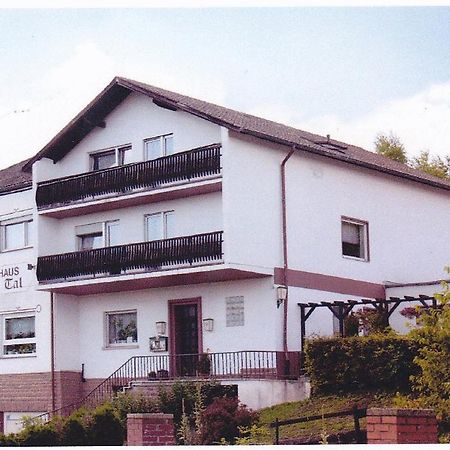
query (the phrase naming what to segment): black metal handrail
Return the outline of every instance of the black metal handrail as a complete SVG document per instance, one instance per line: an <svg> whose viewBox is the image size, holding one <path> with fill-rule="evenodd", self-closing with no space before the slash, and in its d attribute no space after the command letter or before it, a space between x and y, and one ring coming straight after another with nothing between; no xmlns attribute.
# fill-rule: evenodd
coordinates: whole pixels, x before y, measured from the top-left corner
<svg viewBox="0 0 450 450"><path fill-rule="evenodd" d="M169 183L220 174L220 144L214 144L178 153L153 160L128 164L120 166L51 180L38 183L36 195L36 202L39 209L47 207L66 204L91 197L115 193L125 193L136 189L147 188L152 188Z"/></svg>
<svg viewBox="0 0 450 450"><path fill-rule="evenodd" d="M155 270L161 267L173 265L181 265L220 260L223 254L222 249L222 230L208 233L145 242L128 244L74 252L39 257L37 264L37 277L39 281L46 281L101 274L119 274L123 271L130 270Z"/></svg>
<svg viewBox="0 0 450 450"><path fill-rule="evenodd" d="M203 379L207 378L218 379L275 379L298 378L299 372L286 375L284 362L286 357L286 353L279 351L252 350L246 351L194 354L169 355L171 354L157 355L133 356L81 400L40 416L41 418L48 419L55 414L68 415L82 406L93 408L100 404L110 400L118 393L135 381L161 381L173 379ZM292 355L299 352L287 352Z"/></svg>

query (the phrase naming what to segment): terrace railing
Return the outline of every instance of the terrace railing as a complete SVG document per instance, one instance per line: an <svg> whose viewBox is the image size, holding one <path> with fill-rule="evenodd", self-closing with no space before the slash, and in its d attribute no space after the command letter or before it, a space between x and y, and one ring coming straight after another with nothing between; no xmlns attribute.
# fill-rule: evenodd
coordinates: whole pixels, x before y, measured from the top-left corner
<svg viewBox="0 0 450 450"><path fill-rule="evenodd" d="M38 184L36 195L36 202L39 209L66 205L75 202L115 193L124 193L147 188L154 188L166 184L200 178L213 175L220 174L220 144L213 144L188 151L174 154L153 160L125 165L42 182Z"/></svg>
<svg viewBox="0 0 450 450"><path fill-rule="evenodd" d="M82 406L94 407L113 398L119 392L130 386L130 383L138 381L161 381L175 379L203 379L207 378L216 379L290 379L299 377L298 368L291 367L289 375L285 371L286 356L284 352L276 351L254 351L243 351L200 354L162 355L136 356L132 357L81 400L41 416L46 419L56 414L61 415L67 415ZM288 352L289 360L298 360L298 352Z"/></svg>
<svg viewBox="0 0 450 450"><path fill-rule="evenodd" d="M223 254L222 249L222 231L145 242L128 244L74 252L39 257L37 265L37 277L40 282L45 282L77 277L82 277L100 275L120 274L126 271L149 271L156 270L162 267L191 265L195 263L205 263L220 260Z"/></svg>

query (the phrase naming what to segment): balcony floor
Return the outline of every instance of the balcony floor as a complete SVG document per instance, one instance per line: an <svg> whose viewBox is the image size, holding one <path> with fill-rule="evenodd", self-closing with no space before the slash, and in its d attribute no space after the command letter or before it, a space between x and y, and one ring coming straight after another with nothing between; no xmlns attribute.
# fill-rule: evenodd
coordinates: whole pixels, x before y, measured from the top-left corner
<svg viewBox="0 0 450 450"><path fill-rule="evenodd" d="M250 267L244 268L222 263L206 265L171 270L140 273L89 278L90 279L75 279L71 281L64 281L56 283L40 283L38 290L79 296L96 294L157 288L217 282L262 278L273 276L273 269L262 270Z"/></svg>

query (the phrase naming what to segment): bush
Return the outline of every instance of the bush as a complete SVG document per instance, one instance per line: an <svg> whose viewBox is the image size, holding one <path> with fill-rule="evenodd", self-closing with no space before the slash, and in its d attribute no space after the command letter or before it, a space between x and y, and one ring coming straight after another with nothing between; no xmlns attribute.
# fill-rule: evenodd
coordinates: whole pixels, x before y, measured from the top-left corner
<svg viewBox="0 0 450 450"><path fill-rule="evenodd" d="M158 402L156 399L150 398L140 394L125 393L127 394L121 394L113 398L111 403L118 416L124 430L126 430L127 414L134 413L154 413L159 411Z"/></svg>
<svg viewBox="0 0 450 450"><path fill-rule="evenodd" d="M239 428L243 429L247 429L251 427L255 424L258 418L258 414L250 410L244 405L240 404L237 398L230 398L222 397L214 400L212 404L205 409L202 414L202 429L201 444L208 445L225 442L234 444L236 439L240 436Z"/></svg>
<svg viewBox="0 0 450 450"><path fill-rule="evenodd" d="M107 446L111 445L118 446L123 445L125 433L117 413L114 410L110 404L105 404L95 409L92 418L92 424L88 432L90 436L90 445L97 446Z"/></svg>
<svg viewBox="0 0 450 450"><path fill-rule="evenodd" d="M55 430L54 423L50 422L51 423L46 423L26 426L24 430L20 432L17 436L17 441L19 446L36 447L57 446L61 445L60 434Z"/></svg>
<svg viewBox="0 0 450 450"><path fill-rule="evenodd" d="M320 338L307 341L305 350L306 356L306 368L314 394L347 393L366 391L408 392L410 388L410 375L418 374L418 366L413 362L418 353L418 343L408 338L392 335L375 335L365 337L331 338Z"/></svg>

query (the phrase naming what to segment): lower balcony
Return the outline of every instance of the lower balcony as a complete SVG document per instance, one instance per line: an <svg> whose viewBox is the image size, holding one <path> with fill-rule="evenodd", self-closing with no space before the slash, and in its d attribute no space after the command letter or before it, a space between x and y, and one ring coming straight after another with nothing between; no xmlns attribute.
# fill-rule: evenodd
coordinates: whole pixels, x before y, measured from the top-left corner
<svg viewBox="0 0 450 450"><path fill-rule="evenodd" d="M196 265L202 265L220 262L222 258L222 231L213 232L154 241L129 244L39 257L37 267L37 278L40 283L50 283L91 278L106 277L147 272L152 272Z"/></svg>

